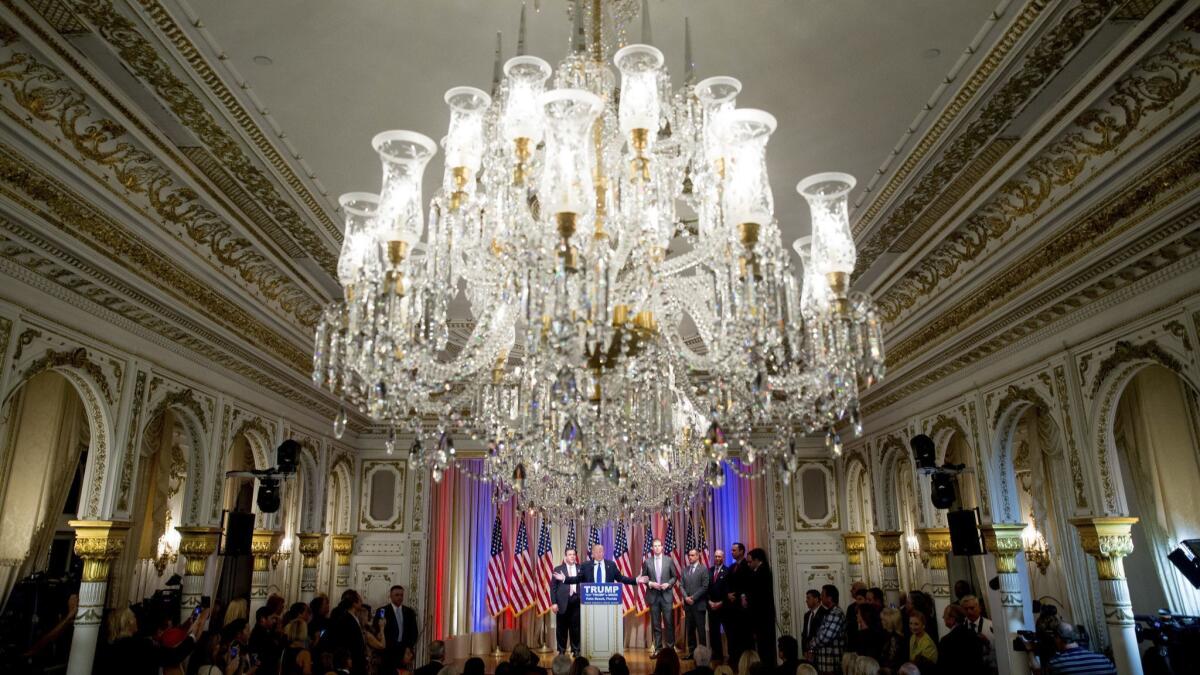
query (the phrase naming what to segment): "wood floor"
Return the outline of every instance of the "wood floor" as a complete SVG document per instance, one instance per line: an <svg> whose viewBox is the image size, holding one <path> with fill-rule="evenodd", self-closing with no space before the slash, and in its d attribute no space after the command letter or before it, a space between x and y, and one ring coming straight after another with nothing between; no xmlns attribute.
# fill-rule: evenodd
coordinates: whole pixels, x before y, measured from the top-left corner
<svg viewBox="0 0 1200 675"><path fill-rule="evenodd" d="M649 650L642 648L631 648L624 652L631 675L649 675L653 672L655 661L651 659ZM508 654L506 653L498 657L490 655L484 655L480 657L484 659L486 673L494 673L497 664L508 659ZM549 670L550 662L555 656L554 650L543 653L536 653L540 659L540 665ZM686 672L694 667L692 660L682 660L682 672ZM451 662L461 674L465 659ZM596 663L595 665L605 672L607 671L607 663Z"/></svg>

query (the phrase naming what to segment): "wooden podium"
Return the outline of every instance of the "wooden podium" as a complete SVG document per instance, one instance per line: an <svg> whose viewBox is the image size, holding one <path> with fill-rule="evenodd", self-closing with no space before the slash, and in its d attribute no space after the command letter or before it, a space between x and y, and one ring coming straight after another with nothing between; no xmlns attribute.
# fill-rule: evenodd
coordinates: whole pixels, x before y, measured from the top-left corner
<svg viewBox="0 0 1200 675"><path fill-rule="evenodd" d="M602 670L606 670L609 657L614 654L623 652L623 626L622 585L618 583L585 583L580 585L581 601L581 645L582 655Z"/></svg>

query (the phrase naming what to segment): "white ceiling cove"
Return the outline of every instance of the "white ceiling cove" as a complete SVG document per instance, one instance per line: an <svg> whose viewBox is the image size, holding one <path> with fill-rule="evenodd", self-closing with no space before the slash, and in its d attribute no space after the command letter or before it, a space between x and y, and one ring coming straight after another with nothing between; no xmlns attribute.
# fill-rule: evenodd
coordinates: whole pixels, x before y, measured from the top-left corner
<svg viewBox="0 0 1200 675"><path fill-rule="evenodd" d="M912 120L989 17L998 0L689 0L650 0L654 43L665 52L675 85L683 81L683 17L690 17L698 78L728 74L744 82L738 106L762 108L779 118L768 152L778 217L788 238L808 232L808 212L793 187L800 178L819 171L836 170L854 174L862 187L885 160ZM521 0L359 0L337 3L326 0L209 0L193 6L211 35L333 195L352 190L378 191L379 167L369 141L377 131L405 127L439 139L447 128L443 91L458 84L490 88L496 31L503 32L505 60L514 55ZM539 13L528 2L528 52L556 64L567 51L570 28L565 0L541 0ZM440 180L440 162L435 160L427 174L427 196ZM641 28L633 25L630 38L636 42Z"/></svg>

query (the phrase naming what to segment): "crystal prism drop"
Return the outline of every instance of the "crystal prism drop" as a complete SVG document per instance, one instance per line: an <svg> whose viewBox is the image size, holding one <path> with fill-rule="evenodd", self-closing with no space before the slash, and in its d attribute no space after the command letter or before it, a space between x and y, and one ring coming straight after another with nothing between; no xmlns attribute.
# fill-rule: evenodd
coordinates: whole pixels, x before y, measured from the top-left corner
<svg viewBox="0 0 1200 675"><path fill-rule="evenodd" d="M340 440L343 436L347 425L347 414L344 406L339 408L339 412L333 423L333 429L335 437Z"/></svg>

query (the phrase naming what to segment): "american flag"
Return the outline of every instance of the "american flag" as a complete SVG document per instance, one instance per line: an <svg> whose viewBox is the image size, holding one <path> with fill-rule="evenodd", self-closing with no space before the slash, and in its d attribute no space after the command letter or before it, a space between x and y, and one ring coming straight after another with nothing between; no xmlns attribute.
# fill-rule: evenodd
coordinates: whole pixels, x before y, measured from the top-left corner
<svg viewBox="0 0 1200 675"><path fill-rule="evenodd" d="M694 525L694 511L689 511L688 515L685 538L685 545L683 549L684 556L688 555L693 548L696 548L696 541Z"/></svg>
<svg viewBox="0 0 1200 675"><path fill-rule="evenodd" d="M664 543L664 554L668 555L672 560L675 568L675 577L677 581L673 587L673 605L677 608L683 605L683 597L681 585L678 581L681 577L682 563L679 552L676 547L675 541L674 522L669 517Z"/></svg>
<svg viewBox="0 0 1200 675"><path fill-rule="evenodd" d="M578 554L577 547L576 523L573 519L570 523L567 536L564 551L564 555L567 550L575 550Z"/></svg>
<svg viewBox="0 0 1200 675"><path fill-rule="evenodd" d="M653 529L651 521L647 520L644 529L644 533L643 554L642 559L644 563L649 558L652 553ZM642 584L637 585L638 607L638 615L640 616L648 612L648 606L645 599L646 586Z"/></svg>
<svg viewBox="0 0 1200 675"><path fill-rule="evenodd" d="M626 532L623 519L618 522L616 531L613 556L618 570L627 577L634 577L630 558ZM639 594L636 589L640 589L640 585L635 585L634 590L622 592L622 603L625 615L639 609L638 600Z"/></svg>
<svg viewBox="0 0 1200 675"><path fill-rule="evenodd" d="M534 605L537 593L534 570L530 559L527 532L524 518L520 518L516 540L516 546L514 554L513 569L509 594L514 615L518 616Z"/></svg>
<svg viewBox="0 0 1200 675"><path fill-rule="evenodd" d="M592 545L601 543L600 532L598 527L594 522L590 527L587 548L587 556L590 561L592 558Z"/></svg>
<svg viewBox="0 0 1200 675"><path fill-rule="evenodd" d="M543 518L540 530L537 550L536 573L537 580L536 593L536 598L539 616L549 611L552 603L549 593L549 588L554 566L552 558L552 553L550 532L546 522Z"/></svg>
<svg viewBox="0 0 1200 675"><path fill-rule="evenodd" d="M702 509L698 522L697 546L700 552L700 559L705 568L709 568L712 564L707 540L706 523L706 510Z"/></svg>
<svg viewBox="0 0 1200 675"><path fill-rule="evenodd" d="M492 530L489 563L488 561L486 583L487 587L485 603L489 615L495 617L506 611L510 607L506 589L502 528L499 511L497 511Z"/></svg>

